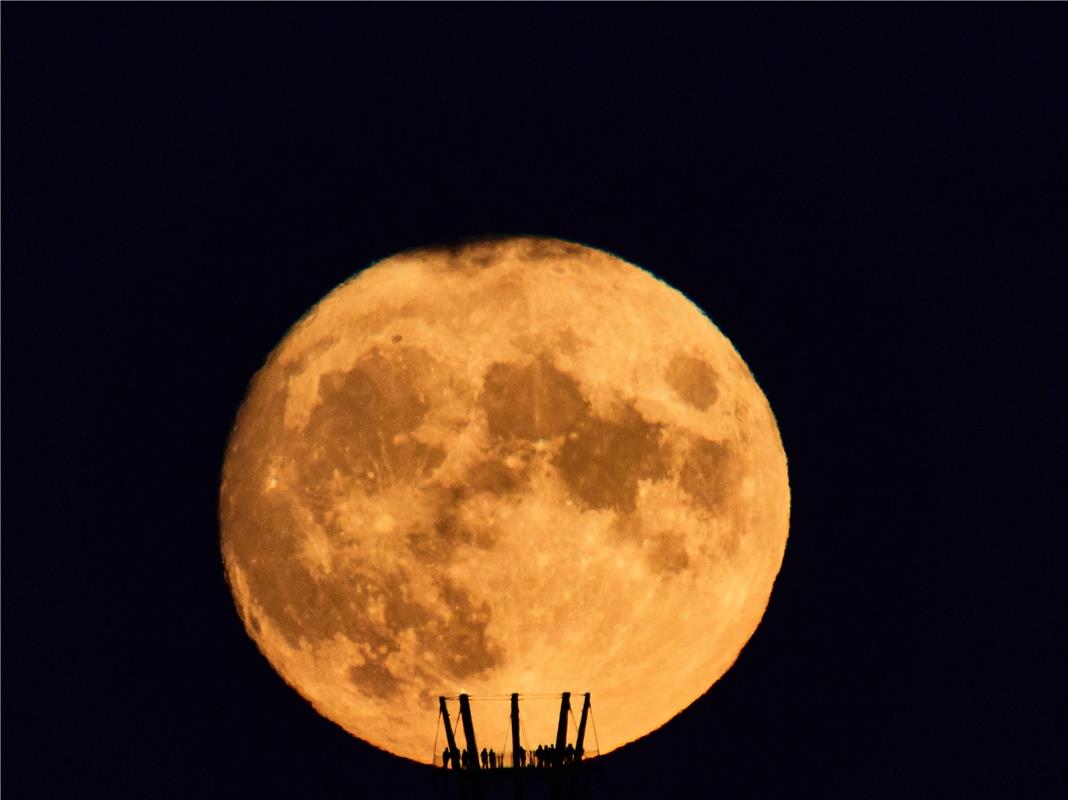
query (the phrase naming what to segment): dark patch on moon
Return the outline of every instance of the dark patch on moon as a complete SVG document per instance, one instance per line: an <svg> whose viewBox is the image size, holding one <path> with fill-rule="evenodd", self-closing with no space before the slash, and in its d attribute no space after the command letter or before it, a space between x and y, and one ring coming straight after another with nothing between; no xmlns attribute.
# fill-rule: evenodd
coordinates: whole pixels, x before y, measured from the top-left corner
<svg viewBox="0 0 1068 800"><path fill-rule="evenodd" d="M424 488L423 495L425 501L433 508L431 525L418 528L407 535L407 540L412 556L422 563L438 567L452 562L457 549L462 546L472 546L484 549L493 549L501 533L491 524L477 525L465 520L462 511L463 503L486 487L465 483L461 485L444 485L433 482Z"/></svg>
<svg viewBox="0 0 1068 800"><path fill-rule="evenodd" d="M578 382L570 375L555 367L547 356L541 355L530 363L524 364L498 362L491 365L484 378L484 386L478 401L485 411L491 436L498 440L512 438L534 441L551 438L567 432L586 412L587 403L581 393Z"/></svg>
<svg viewBox="0 0 1068 800"><path fill-rule="evenodd" d="M463 273L474 273L491 267L499 261L501 246L511 238L507 236L493 237L491 236L456 240L454 241L422 248L412 251L413 256L440 263L445 270Z"/></svg>
<svg viewBox="0 0 1068 800"><path fill-rule="evenodd" d="M610 529L615 543L633 545L640 545L644 539L645 533L641 517L637 514L625 513L617 515L613 521Z"/></svg>
<svg viewBox="0 0 1068 800"><path fill-rule="evenodd" d="M455 550L455 544L449 541L448 537L442 535L440 527L434 526L428 530L421 528L408 532L405 537L412 556L421 563L434 566L444 565L452 561Z"/></svg>
<svg viewBox="0 0 1068 800"><path fill-rule="evenodd" d="M631 403L621 404L611 419L593 415L576 379L554 366L549 357L544 353L527 364L495 362L486 373L483 390L479 400L485 411L490 434L497 444L520 441L532 442L566 435L552 463L574 497L584 506L628 512L635 510L639 479L664 477L668 472L668 459L660 444L660 426L646 421ZM500 493L518 486L522 476L511 477L506 465L487 461L476 465L469 476L475 485Z"/></svg>
<svg viewBox="0 0 1068 800"><path fill-rule="evenodd" d="M521 260L528 261L538 261L555 258L560 259L567 258L573 260L582 258L588 254L589 250L581 245L552 238L532 238L525 241L524 246L518 255Z"/></svg>
<svg viewBox="0 0 1068 800"><path fill-rule="evenodd" d="M705 411L718 399L717 375L710 365L704 361L693 356L678 354L671 359L664 376L668 384L680 398L698 410Z"/></svg>
<svg viewBox="0 0 1068 800"><path fill-rule="evenodd" d="M283 372L286 378L304 371L309 364L340 341L338 336L328 336L319 340L305 349L290 363L283 367Z"/></svg>
<svg viewBox="0 0 1068 800"><path fill-rule="evenodd" d="M660 426L649 422L629 403L621 407L616 418L612 420L590 415L579 421L575 428L575 437L568 437L553 462L572 494L588 507L629 512L635 510L639 479L663 478L668 472L668 460L660 445Z"/></svg>
<svg viewBox="0 0 1068 800"><path fill-rule="evenodd" d="M580 339L572 328L564 328L557 336L555 340L556 349L560 352L571 354L577 353L579 349Z"/></svg>
<svg viewBox="0 0 1068 800"><path fill-rule="evenodd" d="M492 642L487 633L487 628L492 616L491 606L486 602L476 603L469 593L447 578L442 578L439 583L439 592L453 613L451 622L438 630L421 637L421 649L437 654L453 677L460 679L477 675L501 665L504 659L504 654L501 648Z"/></svg>
<svg viewBox="0 0 1068 800"><path fill-rule="evenodd" d="M378 658L368 658L364 664L350 667L349 672L349 680L363 693L381 699L389 699L397 695L400 688L400 682Z"/></svg>
<svg viewBox="0 0 1068 800"><path fill-rule="evenodd" d="M446 269L464 272L472 272L491 267L499 261L504 249L512 249L516 244L515 257L523 261L540 261L548 259L579 259L588 256L592 250L581 245L548 237L531 236L522 237L506 234L463 238L410 251L412 256L443 262Z"/></svg>
<svg viewBox="0 0 1068 800"><path fill-rule="evenodd" d="M531 443L510 440L483 451L479 459L470 464L462 481L465 494L475 495L484 493L500 497L515 493L527 486L533 464L539 459Z"/></svg>
<svg viewBox="0 0 1068 800"><path fill-rule="evenodd" d="M679 485L699 507L716 514L725 512L735 484L732 454L727 444L703 438L695 438L684 457L679 474Z"/></svg>
<svg viewBox="0 0 1068 800"><path fill-rule="evenodd" d="M684 539L681 535L670 531L665 531L650 537L645 543L644 547L646 563L653 572L660 575L673 575L684 571L689 565L689 559Z"/></svg>
<svg viewBox="0 0 1068 800"><path fill-rule="evenodd" d="M427 477L445 459L445 449L421 443L409 435L422 423L432 403L424 388L426 375L434 369L434 362L422 349L411 347L398 347L385 354L377 350L364 357L351 370L325 373L319 381L320 402L315 406L301 438L302 455L296 458L309 506L328 527L333 510L334 499L328 490L335 471L345 478L356 478L371 494L383 486L413 483Z"/></svg>
<svg viewBox="0 0 1068 800"><path fill-rule="evenodd" d="M473 493L484 492L495 495L503 495L511 493L523 486L526 469L526 461L519 468L513 469L506 465L502 457L496 456L476 462L468 469L465 482L470 488Z"/></svg>
<svg viewBox="0 0 1068 800"><path fill-rule="evenodd" d="M446 507L439 510L429 528L419 528L407 534L407 541L413 557L421 563L436 566L448 564L454 560L456 549L461 546L474 544L475 534L463 524L458 514L459 503L452 507Z"/></svg>

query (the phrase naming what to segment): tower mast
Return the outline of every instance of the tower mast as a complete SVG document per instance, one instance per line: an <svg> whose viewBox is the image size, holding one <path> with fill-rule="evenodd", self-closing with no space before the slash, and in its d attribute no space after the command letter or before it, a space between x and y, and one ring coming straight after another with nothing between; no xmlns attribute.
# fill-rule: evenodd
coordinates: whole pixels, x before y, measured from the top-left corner
<svg viewBox="0 0 1068 800"><path fill-rule="evenodd" d="M519 705L518 701L519 697L518 693L511 693L511 726L512 748L512 766L517 769L520 765L519 754L521 749L520 740Z"/></svg>
<svg viewBox="0 0 1068 800"><path fill-rule="evenodd" d="M566 745L567 725L567 719L570 712L570 692L563 692L561 699L561 703L555 748L555 757L556 765L559 765L562 761Z"/></svg>
<svg viewBox="0 0 1068 800"><path fill-rule="evenodd" d="M456 742L445 698L444 696L439 696L439 707L441 715L444 719L447 742L454 769L458 769L460 752Z"/></svg>
<svg viewBox="0 0 1068 800"><path fill-rule="evenodd" d="M578 730L575 754L576 760L581 760L583 753L584 736L590 707L590 692L585 692L584 699Z"/></svg>
<svg viewBox="0 0 1068 800"><path fill-rule="evenodd" d="M474 728L471 714L468 695L464 693L459 694L460 711L468 753L468 769L473 770L480 770L480 765L479 755L475 738Z"/></svg>

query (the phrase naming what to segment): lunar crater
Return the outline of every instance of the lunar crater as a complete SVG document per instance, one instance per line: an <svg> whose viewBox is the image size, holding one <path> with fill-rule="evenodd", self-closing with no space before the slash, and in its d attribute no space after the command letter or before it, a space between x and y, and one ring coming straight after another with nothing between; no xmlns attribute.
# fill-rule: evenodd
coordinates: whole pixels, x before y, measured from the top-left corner
<svg viewBox="0 0 1068 800"><path fill-rule="evenodd" d="M660 575L675 575L684 571L690 562L689 556L686 548L685 537L670 531L662 531L650 537L645 544L645 557L652 571Z"/></svg>
<svg viewBox="0 0 1068 800"><path fill-rule="evenodd" d="M678 354L672 358L665 373L665 380L678 396L693 407L701 411L706 411L718 399L718 378L716 373L706 361L693 356Z"/></svg>
<svg viewBox="0 0 1068 800"><path fill-rule="evenodd" d="M554 462L571 493L587 507L616 509L625 512L634 511L639 479L661 477L667 473L667 461L660 444L660 426L647 421L630 405L621 405L616 420L588 415L577 424L574 438L568 437Z"/></svg>
<svg viewBox="0 0 1068 800"><path fill-rule="evenodd" d="M553 365L549 356L542 354L527 364L494 362L486 373L480 402L486 414L489 431L498 440L511 438L529 441L549 439L566 432L586 411L587 403L576 380Z"/></svg>
<svg viewBox="0 0 1068 800"><path fill-rule="evenodd" d="M727 504L732 498L736 482L736 466L730 447L724 442L695 437L684 457L679 474L679 485L696 505L714 514L721 513L727 509Z"/></svg>

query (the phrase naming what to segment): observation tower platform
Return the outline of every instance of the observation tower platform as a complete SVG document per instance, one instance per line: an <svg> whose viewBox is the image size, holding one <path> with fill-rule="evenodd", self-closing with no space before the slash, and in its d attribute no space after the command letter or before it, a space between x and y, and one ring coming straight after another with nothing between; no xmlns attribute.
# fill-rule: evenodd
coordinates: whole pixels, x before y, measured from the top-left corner
<svg viewBox="0 0 1068 800"><path fill-rule="evenodd" d="M542 774L549 770L566 770L575 768L589 758L600 754L589 692L584 693L580 717L577 723L571 708L571 691L558 694L508 695L471 697L464 692L454 697L439 696L439 711L432 763L446 770L472 774L505 772L517 775L525 771ZM499 750L493 748L494 742L483 741L483 747L479 749L471 708L471 701L501 701L510 700L507 732ZM550 700L559 698L560 706L555 738L546 741L529 739L520 717L520 697L529 700ZM592 727L595 748L588 752L586 736L588 722ZM458 719L454 726L449 708L449 701L458 702ZM461 748L457 740L457 728L462 728L465 746ZM445 734L444 747L438 752L442 722ZM574 729L574 738L569 741L569 721Z"/></svg>

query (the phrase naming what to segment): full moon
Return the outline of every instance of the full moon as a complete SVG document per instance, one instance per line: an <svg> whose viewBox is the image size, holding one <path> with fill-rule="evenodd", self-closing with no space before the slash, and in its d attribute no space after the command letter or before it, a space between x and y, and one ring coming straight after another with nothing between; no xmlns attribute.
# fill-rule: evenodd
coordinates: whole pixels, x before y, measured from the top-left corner
<svg viewBox="0 0 1068 800"><path fill-rule="evenodd" d="M439 695L503 696L520 692L525 745L553 740L559 704L535 701L538 694L590 691L601 754L658 729L704 693L732 664L764 615L787 541L790 500L785 452L768 401L731 343L693 303L653 275L606 252L550 238L509 238L407 252L378 262L326 295L283 339L254 378L234 425L225 459L220 498L221 545L226 574L246 630L276 670L322 714L355 736L392 753L425 763L433 756ZM479 746L503 742L508 704L472 703Z"/></svg>

